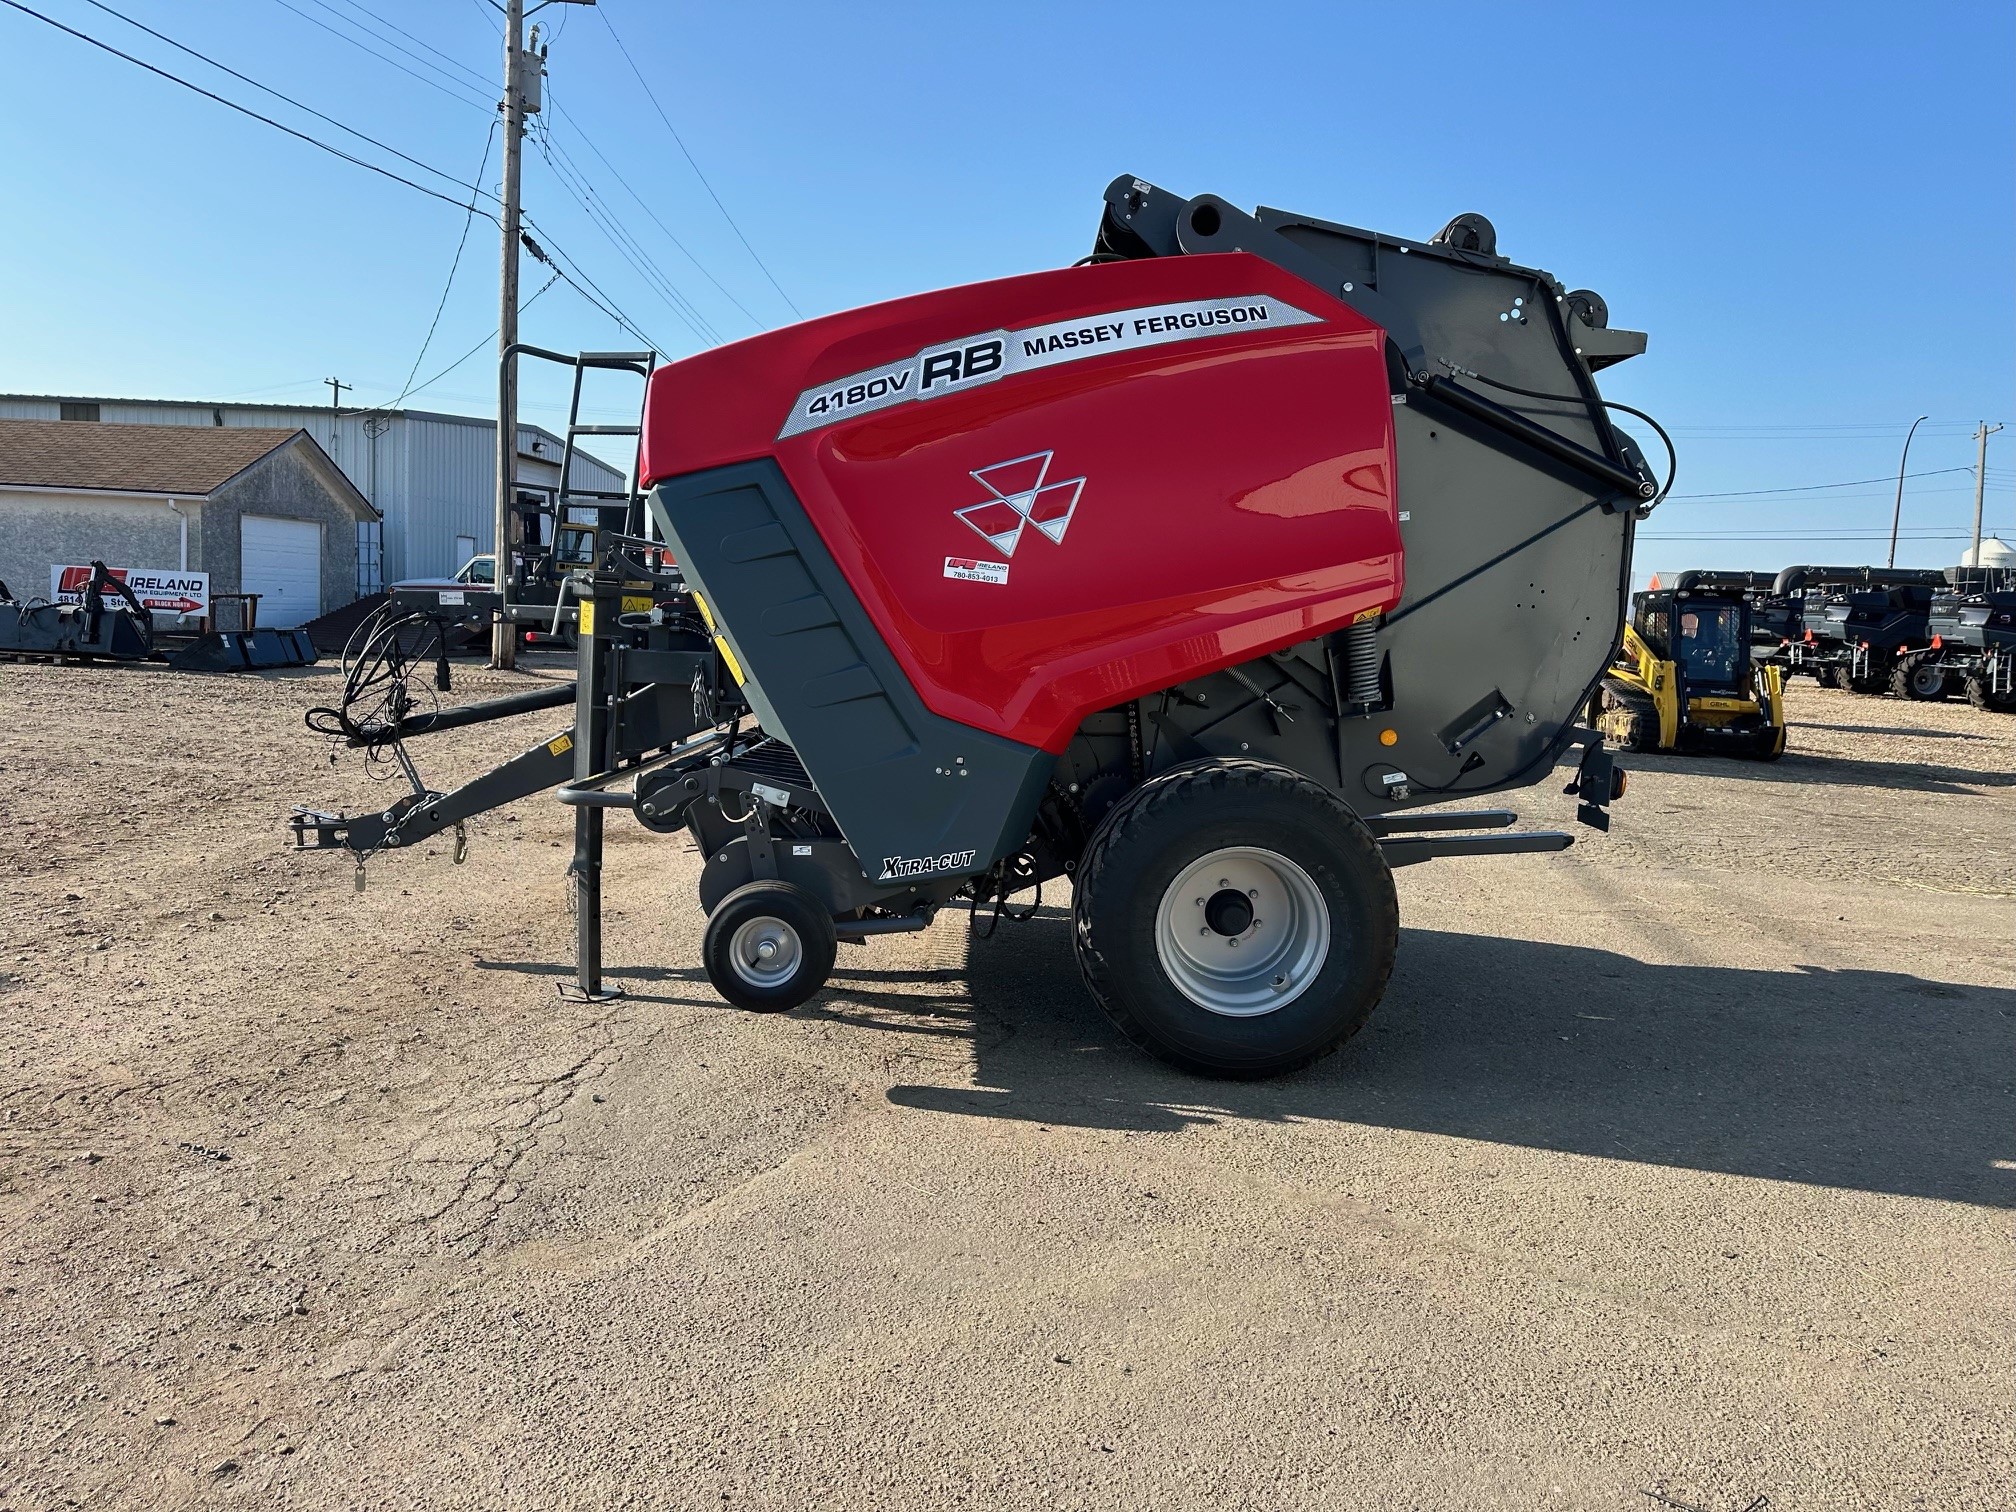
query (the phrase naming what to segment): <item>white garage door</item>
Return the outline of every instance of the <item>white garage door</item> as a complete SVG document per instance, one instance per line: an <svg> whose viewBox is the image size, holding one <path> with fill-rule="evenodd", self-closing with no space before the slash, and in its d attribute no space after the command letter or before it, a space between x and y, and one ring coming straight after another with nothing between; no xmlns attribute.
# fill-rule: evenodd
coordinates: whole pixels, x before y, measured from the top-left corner
<svg viewBox="0 0 2016 1512"><path fill-rule="evenodd" d="M241 517L241 590L260 595L256 611L258 625L282 628L297 626L320 615L321 527L317 523L247 514Z"/></svg>

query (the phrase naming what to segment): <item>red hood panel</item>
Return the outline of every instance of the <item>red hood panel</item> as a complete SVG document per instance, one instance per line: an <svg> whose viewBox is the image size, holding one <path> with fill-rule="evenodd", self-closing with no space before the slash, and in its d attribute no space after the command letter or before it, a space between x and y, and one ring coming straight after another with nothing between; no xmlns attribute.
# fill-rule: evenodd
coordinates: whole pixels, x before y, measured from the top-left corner
<svg viewBox="0 0 2016 1512"><path fill-rule="evenodd" d="M1394 607L1402 589L1391 407L1380 328L1271 264L1240 253L1120 262L949 289L807 322L665 366L652 378L642 448L646 483L771 454L925 703L940 714L1033 745L1060 750L1087 714Z"/></svg>

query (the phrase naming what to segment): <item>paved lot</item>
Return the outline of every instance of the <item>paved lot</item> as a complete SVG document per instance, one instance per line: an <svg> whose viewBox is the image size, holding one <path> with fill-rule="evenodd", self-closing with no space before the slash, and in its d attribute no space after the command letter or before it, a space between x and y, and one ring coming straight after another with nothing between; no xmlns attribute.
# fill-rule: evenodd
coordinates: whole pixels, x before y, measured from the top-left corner
<svg viewBox="0 0 2016 1512"><path fill-rule="evenodd" d="M1077 986L1062 908L969 944L963 918L846 955L832 990L788 1017L745 1016L716 1001L699 973L691 855L612 820L609 950L626 999L594 1009L556 999L570 960L564 810L543 799L482 820L463 868L440 846L375 863L360 896L342 859L283 850L287 805L371 797L353 764L332 769L298 716L334 690L327 672L227 680L140 671L0 667L0 1296L0 1507L500 1507L1653 1509L2006 1508L2011 1484L2009 1209L2016 1204L2010 1061L2016 986L2016 718L1796 688L1794 754L1776 766L1641 758L1614 832L1557 857L1433 864L1402 873L1402 962L1370 1030L1314 1071L1256 1087L1197 1082L1146 1062L1117 1040ZM420 754L450 779L531 742L538 718ZM1528 811L1560 824L1569 801L1543 785Z"/></svg>

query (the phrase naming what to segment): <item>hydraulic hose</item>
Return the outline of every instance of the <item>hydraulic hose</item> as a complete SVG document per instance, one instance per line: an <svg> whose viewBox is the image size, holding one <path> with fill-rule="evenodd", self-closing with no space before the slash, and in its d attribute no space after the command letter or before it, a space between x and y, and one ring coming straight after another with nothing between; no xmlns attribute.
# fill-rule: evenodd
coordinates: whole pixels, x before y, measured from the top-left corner
<svg viewBox="0 0 2016 1512"><path fill-rule="evenodd" d="M1599 482L1640 502L1651 500L1659 493L1658 487L1648 478L1637 476L1601 455L1571 441L1511 409L1475 393L1450 378L1431 374L1417 380L1418 387L1435 399L1579 471Z"/></svg>

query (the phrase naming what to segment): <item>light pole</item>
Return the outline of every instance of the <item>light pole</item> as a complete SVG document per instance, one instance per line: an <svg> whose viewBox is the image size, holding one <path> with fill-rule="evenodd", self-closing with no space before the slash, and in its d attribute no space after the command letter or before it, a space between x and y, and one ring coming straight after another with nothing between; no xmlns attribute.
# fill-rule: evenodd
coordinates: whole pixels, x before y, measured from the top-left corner
<svg viewBox="0 0 2016 1512"><path fill-rule="evenodd" d="M1918 425L1929 417L1920 415L1910 426L1900 460L1895 507L1893 511L1893 523L1887 566L1894 568L1899 529L1905 472L1911 440Z"/></svg>

